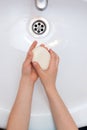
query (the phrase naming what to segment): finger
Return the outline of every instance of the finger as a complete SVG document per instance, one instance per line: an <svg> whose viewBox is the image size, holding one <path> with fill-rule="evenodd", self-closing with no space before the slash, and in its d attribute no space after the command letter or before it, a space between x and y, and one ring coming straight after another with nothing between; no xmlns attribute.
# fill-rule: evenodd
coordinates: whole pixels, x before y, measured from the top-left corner
<svg viewBox="0 0 87 130"><path fill-rule="evenodd" d="M39 45L44 48L48 51L48 48L43 44Z"/></svg>
<svg viewBox="0 0 87 130"><path fill-rule="evenodd" d="M30 47L27 54L28 56L30 52L31 51L36 47L37 43L37 41L34 41Z"/></svg>
<svg viewBox="0 0 87 130"><path fill-rule="evenodd" d="M55 53L56 52L51 49L49 49L49 52L53 53L56 57L58 55Z"/></svg>
<svg viewBox="0 0 87 130"><path fill-rule="evenodd" d="M60 58L59 57L53 50L51 50L54 55L55 62L58 63L59 63Z"/></svg>
<svg viewBox="0 0 87 130"><path fill-rule="evenodd" d="M27 58L29 54L29 53L33 51L32 50L36 47L37 43L37 41L34 41L32 45L31 45L27 54Z"/></svg>
<svg viewBox="0 0 87 130"><path fill-rule="evenodd" d="M37 43L37 41L34 41L31 46L30 45L29 51L31 51L36 47Z"/></svg>
<svg viewBox="0 0 87 130"><path fill-rule="evenodd" d="M43 71L40 66L37 62L34 62L32 63L36 71L40 77L41 77L41 76L43 73Z"/></svg>
<svg viewBox="0 0 87 130"><path fill-rule="evenodd" d="M39 46L46 47L44 46L46 45L42 44Z"/></svg>
<svg viewBox="0 0 87 130"><path fill-rule="evenodd" d="M51 58L50 62L50 66L49 66L51 69L55 67L53 66L56 66L57 59L57 55L54 51L50 49L49 51Z"/></svg>
<svg viewBox="0 0 87 130"><path fill-rule="evenodd" d="M32 52L28 52L30 53L26 56L25 62L30 64L32 60L33 56Z"/></svg>
<svg viewBox="0 0 87 130"><path fill-rule="evenodd" d="M56 64L57 68L60 60L59 56L57 56Z"/></svg>

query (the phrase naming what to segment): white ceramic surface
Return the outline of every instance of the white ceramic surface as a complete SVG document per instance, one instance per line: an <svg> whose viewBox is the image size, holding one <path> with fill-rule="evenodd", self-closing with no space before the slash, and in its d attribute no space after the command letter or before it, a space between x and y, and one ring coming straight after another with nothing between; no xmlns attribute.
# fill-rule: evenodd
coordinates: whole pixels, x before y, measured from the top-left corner
<svg viewBox="0 0 87 130"><path fill-rule="evenodd" d="M48 0L49 2L47 9L41 12L36 9L35 5L34 0L0 0L0 127L6 127L8 117L16 96L19 84L21 73L21 67L25 57L27 51L30 45L35 38L31 35L28 29L29 28L29 24L33 18L37 18L42 17L48 21L49 25L49 31L48 35L44 37L36 38L39 42L39 43L44 42L47 46L51 42L56 40L59 42L53 48L59 55L61 60L60 61L59 71L57 79L57 88L62 98L67 106L73 117L78 126L79 127L87 125L87 0ZM41 81L37 81L34 92L32 106L32 110L30 128L29 130L55 130L55 128L51 114L49 106L48 101L43 88L40 82Z"/></svg>

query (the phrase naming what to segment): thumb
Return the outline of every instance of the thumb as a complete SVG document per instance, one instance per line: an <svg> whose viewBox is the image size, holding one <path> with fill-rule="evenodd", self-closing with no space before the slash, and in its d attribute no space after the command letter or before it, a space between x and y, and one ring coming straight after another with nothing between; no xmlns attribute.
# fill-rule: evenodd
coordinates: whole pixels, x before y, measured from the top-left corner
<svg viewBox="0 0 87 130"><path fill-rule="evenodd" d="M33 65L39 76L41 77L43 72L40 66L37 62L33 62Z"/></svg>

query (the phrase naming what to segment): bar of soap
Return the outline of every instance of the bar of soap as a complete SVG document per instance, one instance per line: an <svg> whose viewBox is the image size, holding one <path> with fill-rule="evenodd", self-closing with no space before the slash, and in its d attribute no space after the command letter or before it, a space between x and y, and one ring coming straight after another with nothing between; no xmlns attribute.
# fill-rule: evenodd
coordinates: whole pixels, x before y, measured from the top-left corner
<svg viewBox="0 0 87 130"><path fill-rule="evenodd" d="M43 47L39 46L39 47L34 48L32 52L33 52L33 57L32 62L37 62L43 70L46 70L48 68L50 60L50 53L47 51L49 50L47 50Z"/></svg>

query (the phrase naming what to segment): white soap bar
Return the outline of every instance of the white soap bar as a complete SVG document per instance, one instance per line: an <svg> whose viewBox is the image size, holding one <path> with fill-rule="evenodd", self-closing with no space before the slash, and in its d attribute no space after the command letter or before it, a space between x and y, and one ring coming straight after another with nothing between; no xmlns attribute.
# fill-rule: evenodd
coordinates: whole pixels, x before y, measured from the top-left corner
<svg viewBox="0 0 87 130"><path fill-rule="evenodd" d="M33 57L32 62L37 62L43 70L46 70L48 68L50 60L50 53L47 51L49 50L47 50L43 47L39 46L39 47L34 48L32 52L33 52Z"/></svg>

